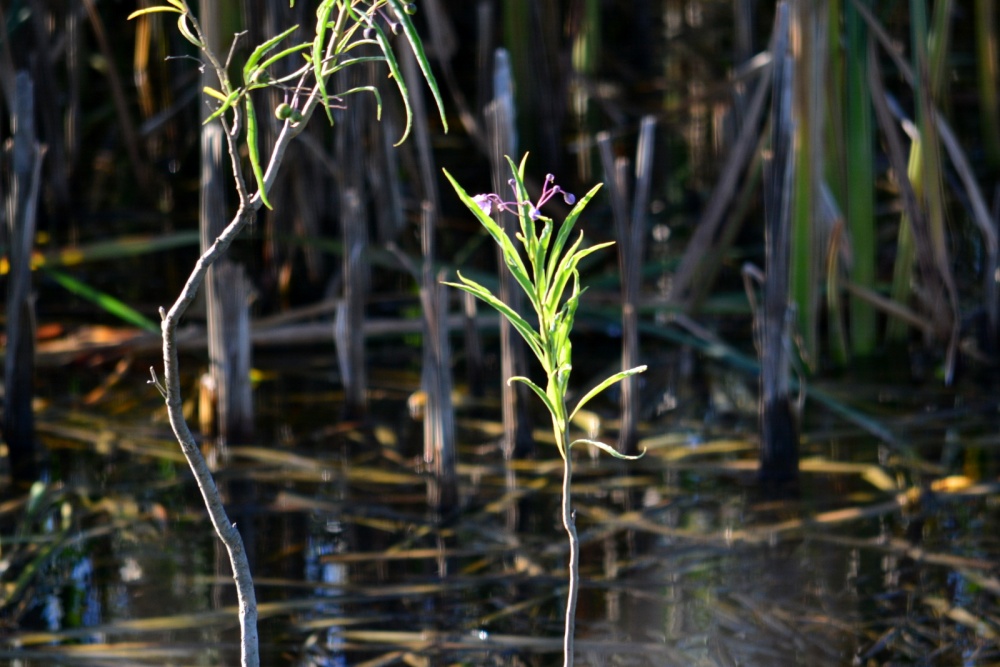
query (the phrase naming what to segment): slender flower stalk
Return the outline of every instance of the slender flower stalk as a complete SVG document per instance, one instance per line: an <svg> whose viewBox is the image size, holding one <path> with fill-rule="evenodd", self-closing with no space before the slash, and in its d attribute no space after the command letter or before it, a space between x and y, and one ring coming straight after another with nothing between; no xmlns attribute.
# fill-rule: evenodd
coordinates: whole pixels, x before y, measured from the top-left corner
<svg viewBox="0 0 1000 667"><path fill-rule="evenodd" d="M579 545L571 500L572 466L571 448L578 444L592 445L617 458L636 459L619 453L608 444L588 439L570 440L569 425L578 411L595 396L613 384L645 370L645 365L614 374L586 393L570 412L566 400L572 368L572 348L570 336L581 293L578 264L584 257L609 246L612 242L582 248L583 232L567 247L575 222L601 185L595 186L580 201L557 185L552 174L546 176L541 195L532 203L524 184L525 155L518 167L507 157L514 177L509 181L514 199L508 202L495 193L469 196L446 170L446 175L461 199L501 248L505 265L528 297L538 321L537 328L481 285L459 274L459 283L445 283L474 295L500 312L522 336L546 373L545 388L522 376L510 377L507 382L523 382L535 392L549 410L556 444L564 463L561 512L570 547L569 576L564 635L564 666L573 665L575 615L579 588ZM541 213L541 208L558 193L568 205L576 204L556 232L552 220ZM517 214L521 230L515 234L523 253L490 215L494 207L499 211Z"/></svg>

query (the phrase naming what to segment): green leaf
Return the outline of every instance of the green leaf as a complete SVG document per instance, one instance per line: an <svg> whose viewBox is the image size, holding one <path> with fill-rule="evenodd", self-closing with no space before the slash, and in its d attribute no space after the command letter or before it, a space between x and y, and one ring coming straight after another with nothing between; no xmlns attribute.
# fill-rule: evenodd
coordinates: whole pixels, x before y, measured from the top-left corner
<svg viewBox="0 0 1000 667"><path fill-rule="evenodd" d="M188 24L187 18L187 14L183 13L178 18L178 30L188 41L200 49L204 49L205 47L203 43L199 40Z"/></svg>
<svg viewBox="0 0 1000 667"><path fill-rule="evenodd" d="M507 380L508 387L512 382L520 382L526 385L534 391L539 397L542 400L550 414L555 418L558 414L556 408L551 399L544 390L528 378L521 376L513 376Z"/></svg>
<svg viewBox="0 0 1000 667"><path fill-rule="evenodd" d="M311 48L311 43L304 43L290 47L271 56L261 63L258 69L266 69L273 65L276 62L294 53ZM299 72L297 72L282 78L296 78L299 76Z"/></svg>
<svg viewBox="0 0 1000 667"><path fill-rule="evenodd" d="M183 14L183 11L176 8L168 6L155 6L138 10L137 10L128 15L127 20L131 20L137 17L148 14L163 12L167 12Z"/></svg>
<svg viewBox="0 0 1000 667"><path fill-rule="evenodd" d="M43 267L43 271L54 279L57 283L70 292L95 304L110 314L124 321L148 331L156 333L160 331L159 325L116 298L104 292L98 290L67 274L57 270Z"/></svg>
<svg viewBox="0 0 1000 667"><path fill-rule="evenodd" d="M247 139L248 153L254 175L258 186L258 190L262 203L269 209L274 210L267 197L264 175L260 161L259 148L257 140L258 136L258 129L255 111L251 98L248 94L245 98Z"/></svg>
<svg viewBox="0 0 1000 667"><path fill-rule="evenodd" d="M583 238L582 231L579 239L564 256L555 272L555 281L550 287L550 292L545 299L547 303L556 303L560 300L569 276L575 271L580 261L585 257L604 248L614 245L614 242L605 242L580 250L576 250Z"/></svg>
<svg viewBox="0 0 1000 667"><path fill-rule="evenodd" d="M344 97L353 94L363 92L369 92L373 94L376 99L377 107L376 119L380 121L382 110L382 102L380 94L377 88L373 86L360 86L349 90L338 93L339 96Z"/></svg>
<svg viewBox="0 0 1000 667"><path fill-rule="evenodd" d="M549 286L549 291L545 296L545 303L557 307L561 301L564 290L573 274L573 257L577 249L583 240L583 233L581 232L578 238L565 254L553 274L553 281Z"/></svg>
<svg viewBox="0 0 1000 667"><path fill-rule="evenodd" d="M323 74L323 53L326 45L325 40L329 19L336 0L324 0L317 10L317 17L316 34L312 44L312 62L314 70L314 74L320 94L321 100L331 125L334 121L330 107L325 78Z"/></svg>
<svg viewBox="0 0 1000 667"><path fill-rule="evenodd" d="M609 445L602 442L588 439L578 439L570 443L569 447L571 448L575 445L580 444L585 444L593 446L618 459L635 460L642 458L645 454L645 450L638 455L626 455L619 452Z"/></svg>
<svg viewBox="0 0 1000 667"><path fill-rule="evenodd" d="M406 84L390 43L377 21L373 21L371 25L374 31L377 42L384 55L391 76L395 81L404 105L405 115L405 127L402 137L393 145L398 146L406 140L411 130L413 113Z"/></svg>
<svg viewBox="0 0 1000 667"><path fill-rule="evenodd" d="M243 67L244 81L246 85L251 85L254 72L261 59L279 43L300 27L296 25L269 39L254 49ZM288 51L293 51L302 47L296 47Z"/></svg>
<svg viewBox="0 0 1000 667"><path fill-rule="evenodd" d="M528 193L523 180L528 153L526 153L517 167L509 156L505 156L514 176L515 186L515 194L518 205L518 217L524 244L530 261L535 262L534 252L537 239L535 234L534 221L528 213L530 206Z"/></svg>
<svg viewBox="0 0 1000 667"><path fill-rule="evenodd" d="M238 102L240 95L246 92L242 89L238 89L231 92L228 97L223 96L221 92L206 86L203 90L207 94L220 100L224 103L214 112L203 121L203 125L208 123L222 115Z"/></svg>
<svg viewBox="0 0 1000 667"><path fill-rule="evenodd" d="M591 399L612 385L624 379L645 371L648 367L644 365L617 373L606 379L585 394L580 400L570 415L570 420L572 420L573 416Z"/></svg>
<svg viewBox="0 0 1000 667"><path fill-rule="evenodd" d="M545 365L544 359L545 355L541 343L541 338L528 322L515 311L502 301L497 298L484 287L476 282L466 278L458 273L461 284L448 282L443 283L467 292L482 300L502 314L522 336L538 359Z"/></svg>
<svg viewBox="0 0 1000 667"><path fill-rule="evenodd" d="M541 316L541 306L534 293L534 288L522 259L507 234L466 192L451 175L447 170L442 170L462 201L477 218L501 248L505 264L530 300L535 311Z"/></svg>
<svg viewBox="0 0 1000 667"><path fill-rule="evenodd" d="M547 281L551 282L557 265L561 258L562 251L577 220L586 206L603 185L599 184L594 187L582 198L577 203L564 220L560 228L554 244L549 254L547 273Z"/></svg>
<svg viewBox="0 0 1000 667"><path fill-rule="evenodd" d="M422 42L411 19L405 10L400 0L387 0L388 4L392 7L397 18L402 25L405 36L409 42L437 106L444 130L448 132L448 127L445 110L438 86L423 48Z"/></svg>

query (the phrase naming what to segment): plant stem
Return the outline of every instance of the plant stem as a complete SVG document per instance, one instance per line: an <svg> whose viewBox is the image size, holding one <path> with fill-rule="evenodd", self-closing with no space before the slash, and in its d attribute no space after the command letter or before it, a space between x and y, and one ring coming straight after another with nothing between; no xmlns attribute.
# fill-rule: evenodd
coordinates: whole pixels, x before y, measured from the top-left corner
<svg viewBox="0 0 1000 667"><path fill-rule="evenodd" d="M572 464L569 448L568 432L561 433L557 432L557 437L562 439L563 447L564 468L562 492L562 521L568 536L570 549L569 570L569 584L567 598L564 637L564 667L572 667L574 660L574 641L575 619L579 585L579 570L580 548L572 509L571 496Z"/></svg>
<svg viewBox="0 0 1000 667"><path fill-rule="evenodd" d="M197 444L184 418L176 337L177 324L203 280L208 268L225 250L255 213L252 208L241 207L233 221L198 261L179 297L169 311L164 313L162 323L165 397L170 424L195 478L216 533L227 549L238 594L241 635L241 664L245 667L257 667L259 663L257 620L257 607L251 572L240 533L229 519L208 465Z"/></svg>

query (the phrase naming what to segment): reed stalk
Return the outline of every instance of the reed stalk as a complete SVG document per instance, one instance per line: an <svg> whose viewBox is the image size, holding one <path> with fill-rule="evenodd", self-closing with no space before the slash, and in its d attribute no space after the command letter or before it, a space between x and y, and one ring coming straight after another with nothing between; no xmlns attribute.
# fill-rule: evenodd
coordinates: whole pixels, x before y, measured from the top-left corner
<svg viewBox="0 0 1000 667"><path fill-rule="evenodd" d="M845 90L846 112L845 132L846 152L846 222L850 235L852 260L848 271L852 282L867 289L875 289L876 231L874 204L874 156L871 93L868 85L867 34L864 24L854 5L849 2L844 6L845 44ZM850 349L855 357L867 357L874 352L877 338L875 311L871 304L853 297L850 302Z"/></svg>
<svg viewBox="0 0 1000 667"><path fill-rule="evenodd" d="M984 147L988 164L994 171L994 176L1000 169L1000 45L998 21L1000 17L998 13L995 0L975 0L975 31L979 102Z"/></svg>
<svg viewBox="0 0 1000 667"><path fill-rule="evenodd" d="M792 4L789 43L794 71L794 82L791 114L794 118L794 158L790 163L793 173L792 186L791 243L791 255L782 261L790 261L790 290L798 311L798 324L803 342L803 356L810 365L817 355L818 287L820 265L816 261L820 244L820 230L817 224L816 203L822 154L820 100L823 83L817 80L817 70L822 56L817 43L817 9L814 2L799 1ZM773 62L785 62L785 53L772 52ZM772 108L772 124L777 120Z"/></svg>

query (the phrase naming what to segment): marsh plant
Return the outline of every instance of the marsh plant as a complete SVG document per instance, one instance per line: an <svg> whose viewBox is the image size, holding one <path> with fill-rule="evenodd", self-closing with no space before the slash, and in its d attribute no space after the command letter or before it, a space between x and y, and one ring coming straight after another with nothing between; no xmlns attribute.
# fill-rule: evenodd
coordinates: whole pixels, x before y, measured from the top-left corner
<svg viewBox="0 0 1000 667"><path fill-rule="evenodd" d="M531 321L497 298L484 286L457 273L460 282L447 284L470 293L499 311L521 335L542 366L546 376L545 388L526 377L514 376L507 381L524 383L540 398L550 415L557 449L564 463L561 505L561 517L570 545L569 575L564 638L564 665L572 666L575 616L579 585L579 546L571 500L572 463L571 450L575 445L591 445L617 458L635 459L641 456L626 456L604 443L589 439L571 439L569 427L574 417L590 400L615 383L646 370L644 365L614 374L583 395L572 409L568 409L569 383L572 367L572 348L570 336L582 292L578 267L583 258L614 243L609 241L584 248L582 232L570 243L573 227L586 206L602 186L597 185L577 202L574 196L555 184L554 176L547 174L540 197L532 203L524 183L526 154L519 165L507 158L514 177L509 182L514 200L506 201L497 193L469 196L449 173L445 173L458 195L500 247L505 265L527 296L533 311ZM557 230L551 218L542 215L540 208L557 195L573 208ZM491 216L494 209L518 216L520 228L515 237L521 249Z"/></svg>
<svg viewBox="0 0 1000 667"><path fill-rule="evenodd" d="M268 196L290 142L303 130L317 108L322 107L331 124L335 120L331 109L344 103L347 96L360 93L373 94L381 114L381 99L377 88L367 86L341 91L329 91L331 75L351 65L376 61L384 62L402 97L406 113L406 125L401 142L409 133L412 117L407 88L395 56L390 35L402 34L414 53L447 128L441 97L410 15L416 11L415 4L398 0L324 0L317 3L313 27L292 26L253 48L243 65L231 62L243 33L236 35L228 57L224 62L210 47L197 18L185 0L166 0L165 4L143 8L131 14L130 19L148 20L155 13L176 16L179 33L198 49L200 63L217 77L217 85L203 88L209 107L204 123L219 122L223 126L238 202L233 218L196 263L178 297L169 310L160 308L164 366L162 383L152 368L153 382L165 398L170 425L194 475L215 530L228 551L238 594L242 666L259 666L256 601L251 574L241 536L226 514L214 479L183 414L176 335L178 323L196 295L210 266L220 257L262 206L272 207ZM284 92L284 101L272 112L282 126L270 151L262 151L259 129L264 118L258 115L250 92L265 88L275 88ZM247 155L253 186L245 176L244 151ZM363 51L355 49L365 44L377 48Z"/></svg>

